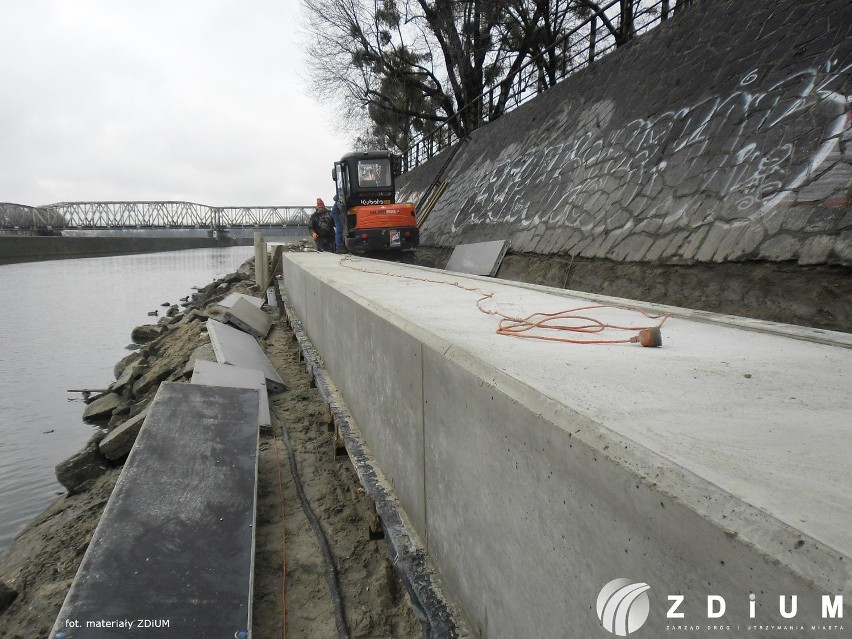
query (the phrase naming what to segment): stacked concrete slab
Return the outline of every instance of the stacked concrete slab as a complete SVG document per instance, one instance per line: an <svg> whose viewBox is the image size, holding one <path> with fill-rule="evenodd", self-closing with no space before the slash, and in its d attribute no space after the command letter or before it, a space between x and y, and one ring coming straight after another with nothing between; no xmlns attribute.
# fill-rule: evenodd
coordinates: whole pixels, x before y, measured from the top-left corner
<svg viewBox="0 0 852 639"><path fill-rule="evenodd" d="M709 626L791 625L778 607L797 595L799 636L810 636L812 626L835 625L840 612L849 617L852 592L852 437L852 402L847 385L852 376L852 337L845 335L676 309L663 328L663 348L653 349L632 345L578 346L496 336L496 319L476 310L477 288L495 293L485 306L518 315L599 304L622 307L628 302L394 264L349 260L321 254L288 254L284 259L284 282L291 302L450 591L465 610L478 637L608 636L596 613L597 599L605 585L618 578L649 584L650 607L641 636L663 636L667 625L694 625L693 636L720 635ZM629 323L636 314L620 307L589 311L612 323ZM708 597L724 597L728 610L722 618L708 618ZM668 618L672 597L684 597L673 617ZM751 594L755 594L755 618L748 614ZM443 279L461 286L435 284L424 280Z"/></svg>
<svg viewBox="0 0 852 639"><path fill-rule="evenodd" d="M274 392L278 392L284 389L283 381L258 344L254 337L238 329L211 319L206 324L218 363L259 370L264 374L268 389Z"/></svg>
<svg viewBox="0 0 852 639"><path fill-rule="evenodd" d="M163 383L150 407L109 434L100 443L101 451L110 459L129 457L53 628L51 639L126 637L251 636L251 620L258 439L259 428L272 426L266 387L283 388L281 378L251 335L211 319L208 323L212 349L219 363L208 361L200 348L192 356L192 384ZM245 296L232 296L227 306L236 318L247 318L251 332L267 334L272 320ZM264 331L256 328L263 323L257 312L268 322Z"/></svg>

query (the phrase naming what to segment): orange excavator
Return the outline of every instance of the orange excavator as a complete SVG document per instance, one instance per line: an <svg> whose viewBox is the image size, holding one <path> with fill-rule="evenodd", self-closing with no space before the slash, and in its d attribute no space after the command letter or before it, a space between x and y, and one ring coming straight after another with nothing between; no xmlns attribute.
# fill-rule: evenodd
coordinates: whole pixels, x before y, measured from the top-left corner
<svg viewBox="0 0 852 639"><path fill-rule="evenodd" d="M344 241L349 251L356 253L381 250L398 250L417 247L419 243L419 234L415 214L415 206L410 203L396 203L395 194L393 156L386 150L352 152L343 156L340 161L334 163L332 177L336 184L337 204L342 222Z"/></svg>

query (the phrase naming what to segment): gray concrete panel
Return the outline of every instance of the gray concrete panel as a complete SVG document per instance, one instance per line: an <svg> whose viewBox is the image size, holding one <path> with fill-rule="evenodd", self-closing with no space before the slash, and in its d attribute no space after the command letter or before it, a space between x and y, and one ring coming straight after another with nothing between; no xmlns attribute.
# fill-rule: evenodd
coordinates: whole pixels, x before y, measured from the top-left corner
<svg viewBox="0 0 852 639"><path fill-rule="evenodd" d="M268 391L279 392L284 389L284 382L253 337L235 328L211 319L206 322L208 331L218 362L250 369L260 370L266 378Z"/></svg>
<svg viewBox="0 0 852 639"><path fill-rule="evenodd" d="M251 619L258 435L257 390L207 387L187 384L163 383L108 503L50 635L64 639L132 637L234 637L251 631ZM134 621L134 627L106 627L110 622ZM138 619L158 622L156 627L139 627Z"/></svg>
<svg viewBox="0 0 852 639"><path fill-rule="evenodd" d="M803 624L821 623L821 595L846 595L848 615L852 565L852 497L849 493L852 405L845 380L852 378L852 349L847 335L676 309L664 327L662 348L648 349L635 345L587 346L512 339L495 335L496 319L476 310L477 292L416 279L442 280L495 292L486 306L517 315L589 306L591 297L606 308L592 310L605 322L635 324L632 302L369 260L342 262L337 257L289 255L285 257L285 282L297 292L305 324L326 326L311 337L349 405L374 392L373 385L392 383L381 370L413 358L412 351L420 344L423 441L424 537L451 593L461 601L477 631L488 637L549 636L605 636L594 610L596 595L609 580L624 577L653 586L649 636L661 636L666 625L667 594L684 594L686 620L696 622L698 637L707 634L706 597L724 595L730 608L726 623L748 623L748 593L757 593L757 618L765 624L780 623L778 597L798 594ZM353 411L370 448L385 445L418 418L399 414L399 424L367 412L375 399ZM421 471L419 459L395 461L390 453L378 463L398 487L403 475ZM378 355L378 334L395 336L383 342L396 352ZM396 368L396 377L413 375L409 369ZM367 376L355 363L370 362ZM327 330L332 316L337 330Z"/></svg>
<svg viewBox="0 0 852 639"><path fill-rule="evenodd" d="M225 308L230 308L239 300L244 300L249 303L258 308L261 308L265 300L261 298L237 292L230 293L217 304Z"/></svg>
<svg viewBox="0 0 852 639"><path fill-rule="evenodd" d="M470 244L463 244L455 247L446 265L444 270L486 276L495 276L508 249L508 240L481 242Z"/></svg>
<svg viewBox="0 0 852 639"><path fill-rule="evenodd" d="M259 391L259 411L258 415L259 427L271 426L271 419L265 378L262 371L250 369L198 359L195 363L190 383L211 386L218 386L240 388L253 388Z"/></svg>
<svg viewBox="0 0 852 639"><path fill-rule="evenodd" d="M227 322L257 338L266 338L272 325L272 318L258 307L252 304L244 298L235 301L229 310L225 312L224 316Z"/></svg>

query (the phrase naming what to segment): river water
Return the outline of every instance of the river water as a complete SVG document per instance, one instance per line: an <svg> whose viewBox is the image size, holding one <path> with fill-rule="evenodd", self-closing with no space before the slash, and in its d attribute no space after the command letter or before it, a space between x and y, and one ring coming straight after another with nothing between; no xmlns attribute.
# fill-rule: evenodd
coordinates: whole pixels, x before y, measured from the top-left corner
<svg viewBox="0 0 852 639"><path fill-rule="evenodd" d="M105 389L113 380L113 364L129 353L130 333L136 325L156 322L147 312L161 309L161 302L179 303L179 299L191 294L193 286L203 287L218 277L234 271L253 254L253 247L222 248L0 265L0 493L0 556L26 524L64 490L55 480L54 465L78 451L93 434L93 427L82 422L81 416L85 406L79 395L65 392L69 389Z"/></svg>

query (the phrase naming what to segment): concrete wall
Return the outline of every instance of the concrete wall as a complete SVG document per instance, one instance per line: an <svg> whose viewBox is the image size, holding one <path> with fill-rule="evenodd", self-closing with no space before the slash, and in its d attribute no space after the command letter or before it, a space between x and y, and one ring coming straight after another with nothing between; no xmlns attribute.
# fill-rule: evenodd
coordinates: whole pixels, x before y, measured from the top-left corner
<svg viewBox="0 0 852 639"><path fill-rule="evenodd" d="M618 575L653 582L650 617L638 637L665 637L667 593L685 595L683 623L696 626L690 636L743 636L710 630L706 615L708 594L726 596L731 618L746 619L749 592L759 593L759 619L778 619L778 596L799 595L801 618L818 619L821 593L849 593L849 570L833 551L809 540L802 554L789 552L803 537L728 493L675 466L482 361L466 350L375 302L355 294L349 286L286 254L283 267L285 287L308 333L377 460L434 561L449 591L466 612L476 637L516 639L520 637L608 637L594 613L599 588ZM808 627L795 636L811 636ZM372 286L385 286L379 277Z"/></svg>
<svg viewBox="0 0 852 639"><path fill-rule="evenodd" d="M852 178L852 136L849 98L852 93L852 4L844 0L705 0L497 121L473 133L445 174L450 184L421 230L424 244L444 246L495 239L511 239L513 251L621 260L675 263L755 260L852 265L852 210L849 203ZM440 156L399 179L402 198L417 202L444 159Z"/></svg>
<svg viewBox="0 0 852 639"><path fill-rule="evenodd" d="M232 245L234 242L224 242L211 238L189 238L115 237L71 237L49 236L0 236L0 263L9 263L70 258L155 252L199 248L209 248Z"/></svg>

